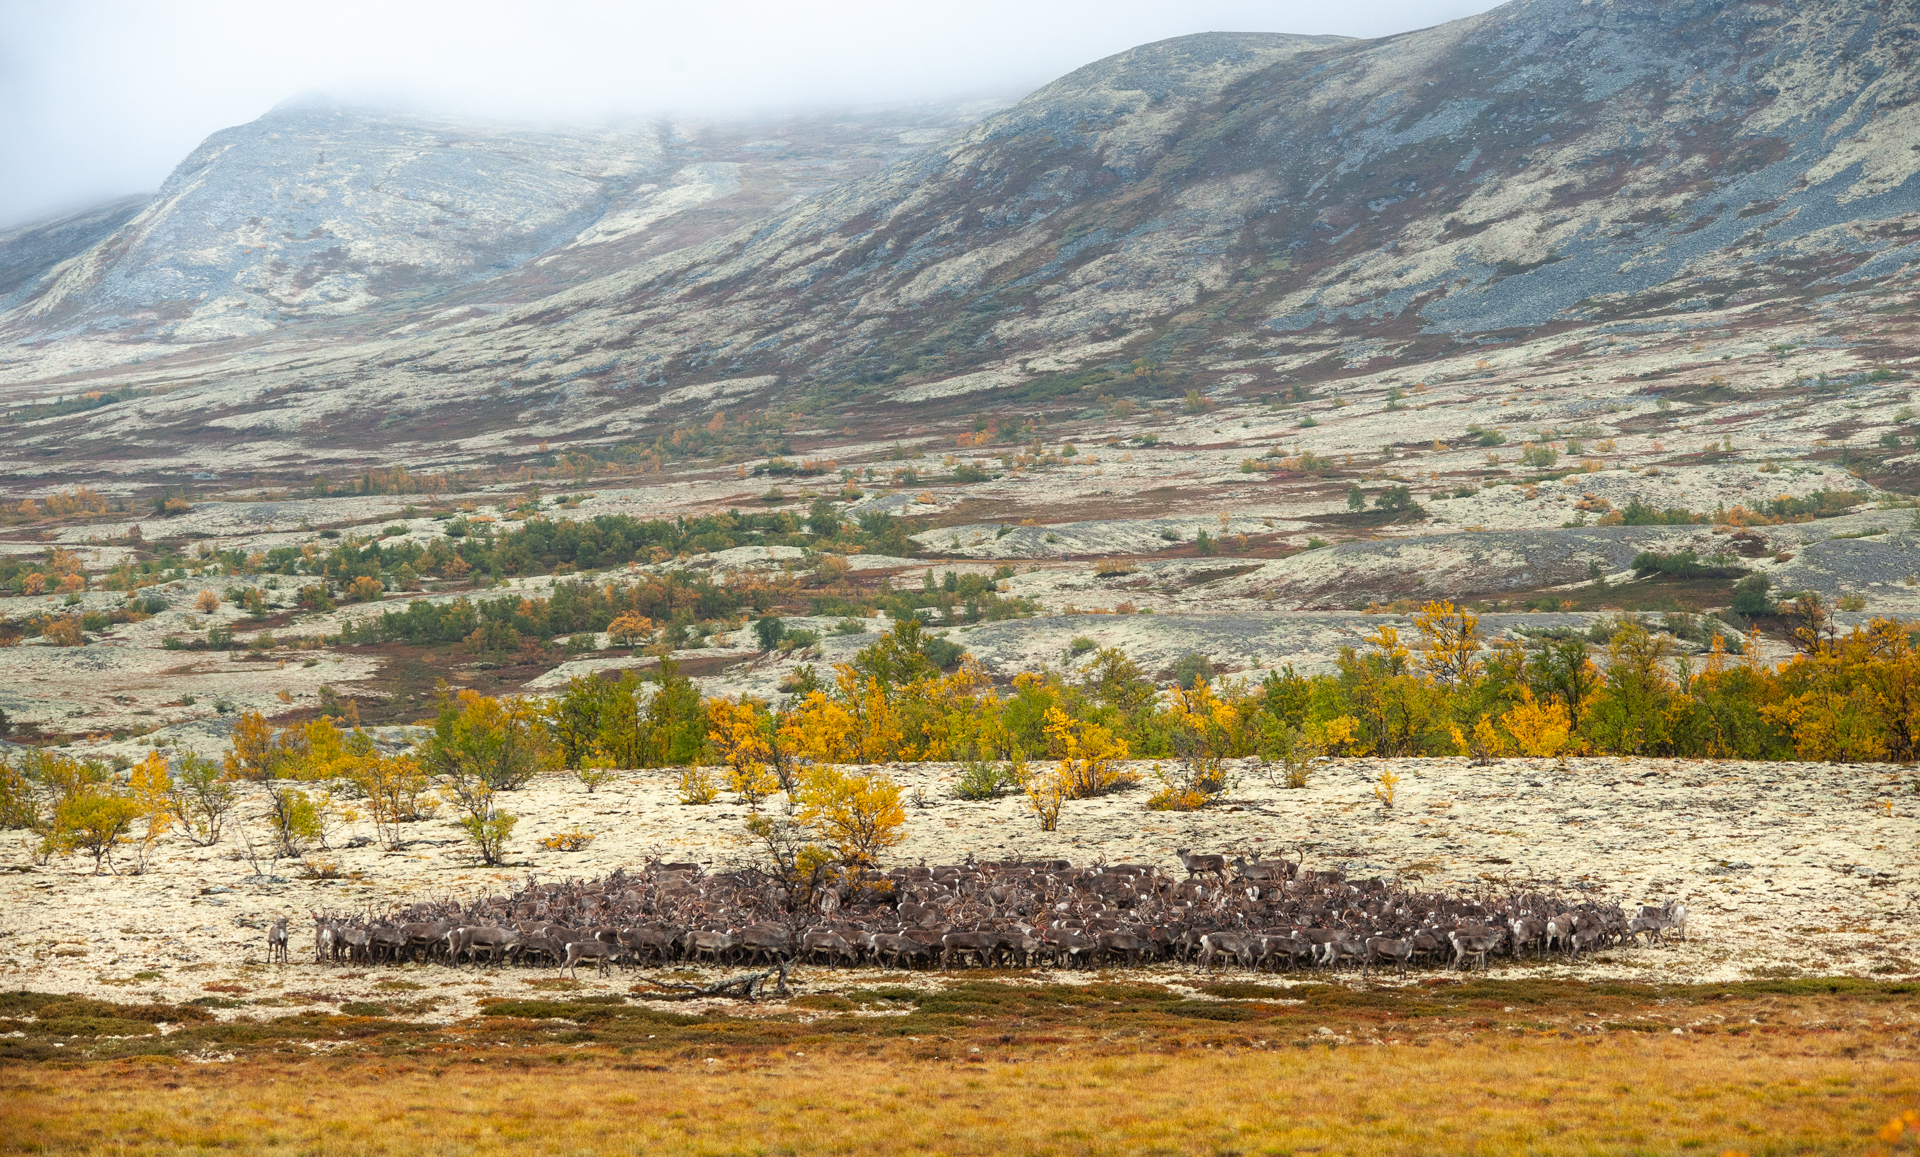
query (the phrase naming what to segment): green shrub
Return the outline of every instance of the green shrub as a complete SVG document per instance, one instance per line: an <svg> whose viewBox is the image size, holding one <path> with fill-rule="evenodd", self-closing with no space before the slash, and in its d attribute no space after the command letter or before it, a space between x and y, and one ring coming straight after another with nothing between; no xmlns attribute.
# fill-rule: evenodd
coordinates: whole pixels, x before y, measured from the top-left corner
<svg viewBox="0 0 1920 1157"><path fill-rule="evenodd" d="M965 763L952 791L956 798L967 800L983 800L997 798L1015 790L1020 786L1012 764L974 760Z"/></svg>
<svg viewBox="0 0 1920 1157"><path fill-rule="evenodd" d="M782 619L769 615L758 620L754 626L755 635L760 644L762 651L772 651L787 633L786 625Z"/></svg>
<svg viewBox="0 0 1920 1157"><path fill-rule="evenodd" d="M1686 579L1701 578L1729 578L1747 574L1747 568L1733 564L1732 556L1722 553L1703 559L1690 547L1670 554L1648 551L1640 552L1633 561L1633 569L1642 575L1660 574L1670 577Z"/></svg>
<svg viewBox="0 0 1920 1157"><path fill-rule="evenodd" d="M925 642L924 651L927 658L939 669L946 670L956 666L966 652L964 647L943 637L932 637Z"/></svg>
<svg viewBox="0 0 1920 1157"><path fill-rule="evenodd" d="M1624 525L1634 526L1657 525L1687 525L1707 522L1709 516L1696 514L1683 508L1669 508L1661 510L1641 502L1638 498L1634 498L1620 511Z"/></svg>
<svg viewBox="0 0 1920 1157"><path fill-rule="evenodd" d="M1182 688L1191 689L1202 679L1211 680L1215 674L1215 668L1208 656L1195 652L1190 652L1176 661L1172 672L1175 683Z"/></svg>
<svg viewBox="0 0 1920 1157"><path fill-rule="evenodd" d="M1413 500L1410 487L1404 483L1386 488L1375 495L1374 504L1378 509L1393 512L1419 512L1420 508Z"/></svg>
<svg viewBox="0 0 1920 1157"><path fill-rule="evenodd" d="M1752 574L1741 579L1733 588L1731 610L1743 615L1769 615L1775 612L1775 604L1768 594L1772 582L1766 575Z"/></svg>

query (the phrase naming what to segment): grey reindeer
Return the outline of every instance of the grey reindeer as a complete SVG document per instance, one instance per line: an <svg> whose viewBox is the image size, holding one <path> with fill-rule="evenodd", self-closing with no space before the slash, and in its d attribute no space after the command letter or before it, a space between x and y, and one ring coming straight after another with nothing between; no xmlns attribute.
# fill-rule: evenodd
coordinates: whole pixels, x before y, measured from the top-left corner
<svg viewBox="0 0 1920 1157"><path fill-rule="evenodd" d="M289 963L290 954L287 918L283 916L274 920L267 930L268 963Z"/></svg>

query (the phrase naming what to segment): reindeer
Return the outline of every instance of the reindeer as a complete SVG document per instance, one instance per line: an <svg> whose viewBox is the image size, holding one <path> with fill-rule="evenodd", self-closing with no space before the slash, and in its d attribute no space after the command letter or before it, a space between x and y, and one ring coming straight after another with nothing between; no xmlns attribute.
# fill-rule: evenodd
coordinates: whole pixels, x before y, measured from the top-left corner
<svg viewBox="0 0 1920 1157"><path fill-rule="evenodd" d="M687 933L688 942L686 956L696 962L709 955L717 966L721 963L725 955L739 945L738 937L731 931L695 930Z"/></svg>
<svg viewBox="0 0 1920 1157"><path fill-rule="evenodd" d="M518 930L496 927L463 927L448 932L449 961L457 965L463 954L469 954L475 963L479 964L479 949L487 949L489 965L504 963L507 958L527 943L527 936Z"/></svg>
<svg viewBox="0 0 1920 1157"><path fill-rule="evenodd" d="M998 932L984 931L980 932L950 932L942 935L939 962L942 969L950 968L955 957L977 959L982 967L991 967L993 955L1001 942Z"/></svg>
<svg viewBox="0 0 1920 1157"><path fill-rule="evenodd" d="M738 935L738 945L746 950L749 965L763 956L770 965L778 965L793 954L792 938L784 928L769 924L751 924L741 929Z"/></svg>
<svg viewBox="0 0 1920 1157"><path fill-rule="evenodd" d="M1560 914L1547 918L1545 924L1544 939L1545 951L1552 951L1557 943L1564 950L1571 942L1575 924L1572 914Z"/></svg>
<svg viewBox="0 0 1920 1157"><path fill-rule="evenodd" d="M1406 939L1394 939L1373 935L1364 941L1365 955L1363 969L1363 977L1370 975L1371 967L1376 960L1391 960L1395 965L1397 978L1405 980L1413 948L1412 940Z"/></svg>
<svg viewBox="0 0 1920 1157"><path fill-rule="evenodd" d="M1669 927L1678 933L1679 939L1684 943L1687 939L1686 925L1688 913L1686 905L1682 902L1676 899L1667 901L1663 908Z"/></svg>
<svg viewBox="0 0 1920 1157"><path fill-rule="evenodd" d="M1448 938L1455 951L1454 968L1462 968L1469 956L1475 958L1481 972L1487 971L1487 953L1498 949L1507 934L1499 929L1465 927L1449 933Z"/></svg>
<svg viewBox="0 0 1920 1157"><path fill-rule="evenodd" d="M671 951L675 937L671 930L655 927L634 927L621 930L617 935L618 943L631 952L636 962L644 963L646 955L651 950L661 964L665 964Z"/></svg>
<svg viewBox="0 0 1920 1157"><path fill-rule="evenodd" d="M288 919L283 916L274 920L267 931L268 963L289 963Z"/></svg>
<svg viewBox="0 0 1920 1157"><path fill-rule="evenodd" d="M407 959L421 949L450 963L501 966L556 965L572 977L583 959L609 975L612 965L682 957L723 964L745 956L785 963L793 959L855 964L1013 967L1133 966L1173 958L1209 969L1233 967L1273 970L1305 961L1326 969L1357 959L1367 979L1377 965L1392 964L1398 979L1416 962L1487 970L1486 954L1509 944L1514 954L1563 950L1571 957L1629 937L1660 942L1684 920L1686 908L1675 900L1630 916L1617 906L1530 892L1469 897L1407 891L1374 877L1348 881L1337 871L1309 872L1290 863L1195 855L1181 848L1185 881L1136 865L1075 866L1055 861L902 868L836 894L835 923L798 931L777 919L792 902L780 882L754 870L706 872L650 870L643 879L616 874L596 882L537 883L460 907L444 900L346 920L315 915L317 959Z"/></svg>
<svg viewBox="0 0 1920 1157"><path fill-rule="evenodd" d="M1236 856L1230 861L1230 865L1240 879L1253 883L1283 883L1287 877L1284 864L1272 864L1256 862L1249 863L1242 857Z"/></svg>
<svg viewBox="0 0 1920 1157"><path fill-rule="evenodd" d="M1101 933L1095 938L1098 951L1109 961L1118 955L1128 967L1136 966L1142 956L1152 949L1150 942L1140 936L1124 932L1115 931Z"/></svg>
<svg viewBox="0 0 1920 1157"><path fill-rule="evenodd" d="M1200 939L1200 954L1198 964L1203 969L1210 968L1216 959L1238 960L1243 967L1252 965L1253 945L1247 936L1224 932L1204 934Z"/></svg>
<svg viewBox="0 0 1920 1157"><path fill-rule="evenodd" d="M1512 950L1516 958L1521 956L1528 947L1535 949L1536 956L1544 954L1544 946L1547 923L1538 917L1514 917L1509 923L1512 936Z"/></svg>
<svg viewBox="0 0 1920 1157"><path fill-rule="evenodd" d="M890 958L896 967L909 968L914 961L930 961L933 954L930 946L898 934L878 933L871 937L871 947L875 961L885 964Z"/></svg>
<svg viewBox="0 0 1920 1157"><path fill-rule="evenodd" d="M422 962L440 946L444 944L446 934L452 926L447 920L407 922L399 926L399 931L405 938L405 943L401 951L409 958L417 951Z"/></svg>
<svg viewBox="0 0 1920 1157"><path fill-rule="evenodd" d="M596 938L585 940L574 940L567 943L562 968L568 972L570 977L577 979L577 963L583 959L594 959L599 976L609 975L609 963L619 955L619 949Z"/></svg>
<svg viewBox="0 0 1920 1157"><path fill-rule="evenodd" d="M851 944L839 934L821 929L810 929L801 936L800 957L807 958L824 957L830 968L837 968L839 961L845 959L851 963L857 962L858 954Z"/></svg>
<svg viewBox="0 0 1920 1157"><path fill-rule="evenodd" d="M344 949L349 963L358 962L365 963L371 960L370 946L372 937L366 927L354 925L342 925L335 928L334 938L336 946Z"/></svg>
<svg viewBox="0 0 1920 1157"><path fill-rule="evenodd" d="M1201 875L1211 875L1217 877L1224 885L1226 869L1228 865L1225 857L1219 854L1193 855L1185 848L1175 849L1189 880Z"/></svg>
<svg viewBox="0 0 1920 1157"><path fill-rule="evenodd" d="M1331 969L1337 967L1342 957L1352 957L1365 959L1366 951L1362 939L1346 931L1340 931L1338 935L1324 943L1321 947L1322 964Z"/></svg>
<svg viewBox="0 0 1920 1157"><path fill-rule="evenodd" d="M1568 962L1576 960L1580 952L1585 951L1590 955L1603 936L1603 931L1596 926L1577 930L1568 940Z"/></svg>
<svg viewBox="0 0 1920 1157"><path fill-rule="evenodd" d="M337 936L338 924L333 920L314 912L316 963L338 959L340 950Z"/></svg>

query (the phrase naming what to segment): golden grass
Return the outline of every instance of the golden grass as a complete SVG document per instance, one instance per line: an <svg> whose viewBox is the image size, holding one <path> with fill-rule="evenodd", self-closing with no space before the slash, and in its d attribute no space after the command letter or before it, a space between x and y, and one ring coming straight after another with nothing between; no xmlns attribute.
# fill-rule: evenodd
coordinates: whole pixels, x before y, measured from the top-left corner
<svg viewBox="0 0 1920 1157"><path fill-rule="evenodd" d="M1864 1026L1763 1038L1612 1033L1585 1039L1487 1034L1425 1044L1193 1048L1167 1053L1035 1056L990 1043L916 1041L803 1054L783 1049L742 1055L630 1057L596 1046L304 1060L261 1057L224 1065L149 1056L73 1067L11 1065L0 1070L0 1153L517 1154L687 1153L708 1154L1416 1154L1865 1153L1892 1112L1915 1105L1920 1082L1911 1047Z"/></svg>

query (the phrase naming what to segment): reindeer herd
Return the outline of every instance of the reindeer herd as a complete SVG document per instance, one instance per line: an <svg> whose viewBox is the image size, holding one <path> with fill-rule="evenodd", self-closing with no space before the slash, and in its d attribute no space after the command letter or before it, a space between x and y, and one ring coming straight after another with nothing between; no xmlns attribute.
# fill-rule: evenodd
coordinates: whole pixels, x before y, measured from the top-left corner
<svg viewBox="0 0 1920 1157"><path fill-rule="evenodd" d="M1406 890L1378 879L1348 880L1338 871L1307 871L1297 862L1191 854L1182 849L1183 879L1137 863L1076 867L1066 860L989 862L935 867L902 867L806 892L754 869L708 873L700 865L651 862L636 875L620 870L600 880L528 884L506 896L419 903L381 918L315 914L316 959L364 963L436 960L451 966L554 966L574 975L582 961L598 968L673 963L875 965L891 968L1087 968L1185 961L1202 969L1391 968L1402 977L1413 964L1485 970L1491 955L1577 958L1598 948L1685 937L1686 907L1674 901L1629 913L1617 905L1529 890L1467 896ZM285 919L269 930L269 956L287 958Z"/></svg>

